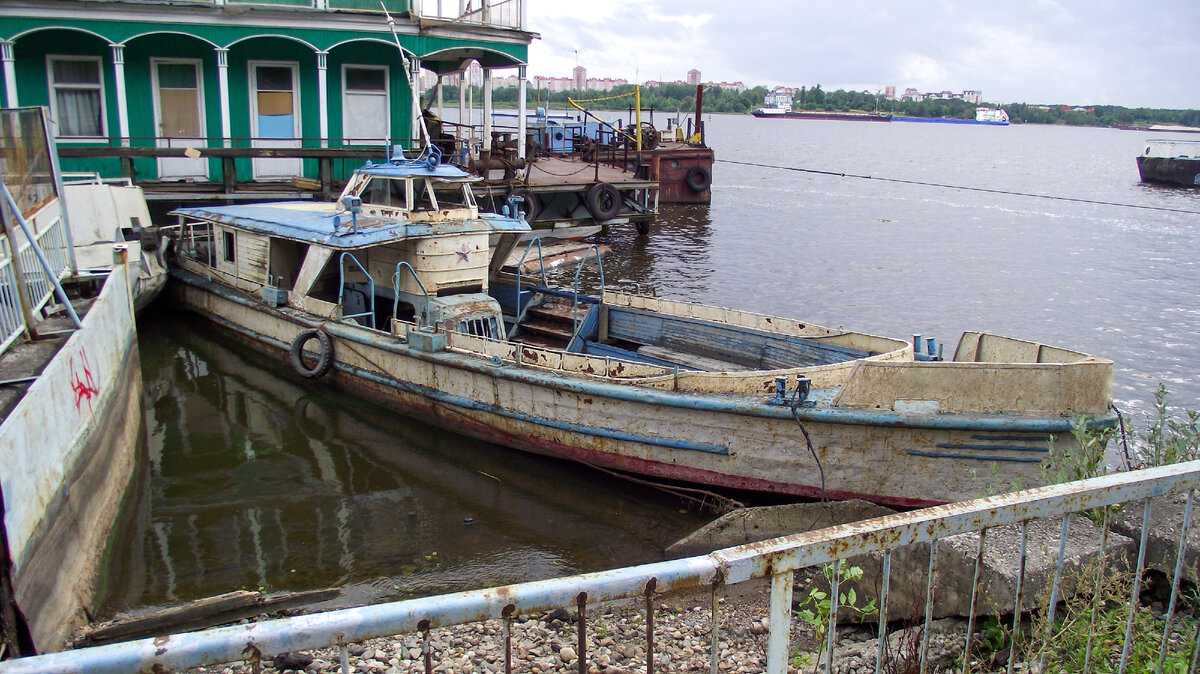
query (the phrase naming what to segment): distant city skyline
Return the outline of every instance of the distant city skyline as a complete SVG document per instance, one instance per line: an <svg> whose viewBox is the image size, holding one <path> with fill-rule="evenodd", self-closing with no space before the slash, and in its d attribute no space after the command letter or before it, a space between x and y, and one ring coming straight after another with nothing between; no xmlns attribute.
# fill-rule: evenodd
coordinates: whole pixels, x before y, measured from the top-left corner
<svg viewBox="0 0 1200 674"><path fill-rule="evenodd" d="M630 81L686 79L686 68L697 68L709 79L772 86L821 83L823 89L880 90L890 84L925 91L980 89L991 102L1200 109L1200 3L1193 0L1146 0L1137 4L1115 0L1014 0L1004 3L947 3L931 0L885 3L856 0L831 4L809 0L760 0L751 6L714 0L609 0L600 7L582 0L527 0L530 28L541 36L530 45L529 72L569 73L574 66Z"/></svg>

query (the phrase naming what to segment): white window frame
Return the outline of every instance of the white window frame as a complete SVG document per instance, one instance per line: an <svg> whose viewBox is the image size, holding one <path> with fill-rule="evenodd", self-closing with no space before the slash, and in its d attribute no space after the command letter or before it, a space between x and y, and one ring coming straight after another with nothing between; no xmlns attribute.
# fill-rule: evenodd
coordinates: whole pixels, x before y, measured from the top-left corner
<svg viewBox="0 0 1200 674"><path fill-rule="evenodd" d="M202 138L207 136L207 126L205 116L205 102L203 61L199 59L181 58L166 58L150 57L151 89L153 101L153 122L155 126L155 138L164 138L162 130L159 126L162 115L162 105L160 91L158 65L191 65L196 69L197 84L198 109L201 127L200 132Z"/></svg>
<svg viewBox="0 0 1200 674"><path fill-rule="evenodd" d="M103 58L99 56L46 54L46 73L53 130L56 140L64 142L95 142L108 140L107 113L107 102L105 82L105 66ZM100 98L100 114L101 136L63 136L59 134L59 115L56 92L60 89L93 90L98 91ZM86 61L96 63L99 76L99 84L56 84L54 80L54 70L53 65L55 61Z"/></svg>
<svg viewBox="0 0 1200 674"><path fill-rule="evenodd" d="M300 139L302 135L303 125L300 87L301 83L299 65L298 61L254 60L247 62L251 117L251 126L252 136L259 137L258 118L259 114L257 96L259 90L258 85L257 66L286 68L292 70L293 117L293 139Z"/></svg>
<svg viewBox="0 0 1200 674"><path fill-rule="evenodd" d="M346 125L347 95L351 92L347 83L347 70L351 68L369 70L384 71L384 89L382 93L385 102L386 118L386 132L383 140L391 139L391 83L389 66L385 65L343 63L341 69L342 138L346 142L350 142L349 134ZM377 91L353 90L356 94L365 95L380 95ZM361 142L365 139L355 139L355 142Z"/></svg>

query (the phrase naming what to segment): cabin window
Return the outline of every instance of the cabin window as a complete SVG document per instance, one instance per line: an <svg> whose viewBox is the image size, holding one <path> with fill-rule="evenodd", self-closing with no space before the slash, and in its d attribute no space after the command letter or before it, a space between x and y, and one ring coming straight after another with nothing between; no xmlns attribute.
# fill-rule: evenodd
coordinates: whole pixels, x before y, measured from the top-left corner
<svg viewBox="0 0 1200 674"><path fill-rule="evenodd" d="M469 186L453 183L438 183L434 182L435 199L441 208L467 208L473 206L474 202L470 190Z"/></svg>
<svg viewBox="0 0 1200 674"><path fill-rule="evenodd" d="M100 57L72 56L48 56L47 70L49 78L51 112L56 136L60 138L83 139L102 138L106 136L105 123L102 66Z"/></svg>
<svg viewBox="0 0 1200 674"><path fill-rule="evenodd" d="M414 210L438 210L438 203L432 187L427 180L421 180L414 183L417 190L414 206Z"/></svg>
<svg viewBox="0 0 1200 674"><path fill-rule="evenodd" d="M405 190L405 181L379 177L372 177L360 193L364 203L397 208L407 208L407 200Z"/></svg>
<svg viewBox="0 0 1200 674"><path fill-rule="evenodd" d="M390 137L390 112L388 85L388 68L384 66L343 65L343 137L349 141L361 141L386 142Z"/></svg>
<svg viewBox="0 0 1200 674"><path fill-rule="evenodd" d="M229 231L222 231L222 246L223 260L226 262L231 263L235 262L235 240L234 233Z"/></svg>

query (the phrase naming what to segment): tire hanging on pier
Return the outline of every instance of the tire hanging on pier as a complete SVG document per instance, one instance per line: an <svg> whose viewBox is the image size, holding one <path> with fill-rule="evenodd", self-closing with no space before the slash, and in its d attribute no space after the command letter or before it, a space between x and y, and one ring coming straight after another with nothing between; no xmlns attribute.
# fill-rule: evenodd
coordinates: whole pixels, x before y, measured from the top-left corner
<svg viewBox="0 0 1200 674"><path fill-rule="evenodd" d="M586 194L585 204L588 211L596 222L601 222L610 220L617 216L621 209L622 203L621 196L617 188L609 183L600 182L593 185Z"/></svg>
<svg viewBox="0 0 1200 674"><path fill-rule="evenodd" d="M686 174L684 182L690 190L697 193L702 192L710 187L711 183L711 172L703 166L697 165L691 167Z"/></svg>
<svg viewBox="0 0 1200 674"><path fill-rule="evenodd" d="M510 191L508 197L520 197L523 201L516 207L521 211L525 213L525 221L531 224L537 219L542 209L542 205L538 197L533 191L526 188L518 188Z"/></svg>
<svg viewBox="0 0 1200 674"><path fill-rule="evenodd" d="M293 340L289 349L291 365L301 376L311 379L320 378L330 370L333 364L333 347L332 340L324 330L318 329L307 329L299 332ZM317 362L311 367L304 361L304 348L313 338L318 341Z"/></svg>

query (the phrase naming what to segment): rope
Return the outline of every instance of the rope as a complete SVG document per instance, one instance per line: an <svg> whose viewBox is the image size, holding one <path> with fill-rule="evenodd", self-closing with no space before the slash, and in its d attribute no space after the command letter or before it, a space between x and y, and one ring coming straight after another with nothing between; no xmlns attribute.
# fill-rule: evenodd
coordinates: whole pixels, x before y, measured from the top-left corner
<svg viewBox="0 0 1200 674"><path fill-rule="evenodd" d="M559 177L566 177L575 175L581 173L586 170L594 169L593 164L586 164L580 169L574 172L561 174L548 171L540 167L535 163L529 164L530 168L535 169L549 175Z"/></svg>
<svg viewBox="0 0 1200 674"><path fill-rule="evenodd" d="M567 98L568 102L584 103L599 102L618 99L622 98L626 98L634 96L634 92L627 92L629 93L618 94L606 97L587 99L576 99L569 97Z"/></svg>
<svg viewBox="0 0 1200 674"><path fill-rule="evenodd" d="M721 159L715 161L732 164L755 167L848 178L853 178L901 184L917 185L950 189L1036 198L1060 201L1129 208L1196 215L1200 215L1200 211L1098 200L985 188L873 176L821 170Z"/></svg>

